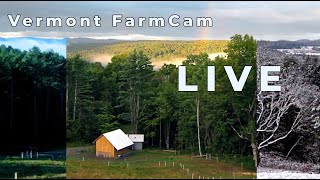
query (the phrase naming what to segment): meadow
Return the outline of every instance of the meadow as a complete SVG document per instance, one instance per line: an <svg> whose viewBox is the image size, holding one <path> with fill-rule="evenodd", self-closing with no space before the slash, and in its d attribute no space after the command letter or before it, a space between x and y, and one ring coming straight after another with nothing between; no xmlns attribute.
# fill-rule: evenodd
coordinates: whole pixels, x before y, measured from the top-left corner
<svg viewBox="0 0 320 180"><path fill-rule="evenodd" d="M66 164L65 160L60 159L56 160L52 160L48 158L30 159L22 159L19 157L0 157L0 179L13 179L15 178L15 174L17 171L17 175L18 179L65 179L66 175Z"/></svg>
<svg viewBox="0 0 320 180"><path fill-rule="evenodd" d="M221 155L217 156L212 155L211 160L206 160L206 158L194 158L190 153L174 152L170 152L153 149L149 149L138 151L133 151L126 157L115 159L109 159L99 158L95 156L95 146L87 146L85 147L68 148L67 153L67 179L76 178L92 178L131 179L135 178L140 179L148 179L152 178L161 179L199 179L197 178L206 179L222 179L227 178L238 179L247 178L251 179L256 178L256 171L254 167L252 167L252 160L246 157L229 157Z"/></svg>

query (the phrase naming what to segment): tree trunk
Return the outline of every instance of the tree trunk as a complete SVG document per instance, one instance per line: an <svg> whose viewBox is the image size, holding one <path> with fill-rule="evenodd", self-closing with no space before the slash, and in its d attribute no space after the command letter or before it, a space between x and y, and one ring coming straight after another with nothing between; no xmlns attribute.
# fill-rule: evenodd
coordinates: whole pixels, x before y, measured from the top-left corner
<svg viewBox="0 0 320 180"><path fill-rule="evenodd" d="M13 126L14 112L14 80L12 77L11 81L10 90L10 127L12 130Z"/></svg>
<svg viewBox="0 0 320 180"><path fill-rule="evenodd" d="M37 96L39 92L36 87L34 87L33 98L33 118L34 116L33 121L33 142L38 139L38 117L37 102ZM36 86L35 84L32 86Z"/></svg>
<svg viewBox="0 0 320 180"><path fill-rule="evenodd" d="M259 166L258 165L258 160L257 147L255 143L254 142L254 137L252 134L251 140L251 144L253 155L253 159L255 162L255 167Z"/></svg>
<svg viewBox="0 0 320 180"><path fill-rule="evenodd" d="M77 75L76 77L75 84L74 97L73 112L73 121L75 121L76 114L76 110L77 96Z"/></svg>
<svg viewBox="0 0 320 180"><path fill-rule="evenodd" d="M69 84L68 86L68 81L66 78L66 103L65 101L66 105L66 113L68 113L68 98L69 98L68 94L68 90Z"/></svg>
<svg viewBox="0 0 320 180"><path fill-rule="evenodd" d="M46 92L45 90L46 94L46 123L48 123L49 119L49 101L50 97L49 96L50 92L50 88L46 88Z"/></svg>
<svg viewBox="0 0 320 180"><path fill-rule="evenodd" d="M199 155L202 155L201 149L200 134L200 129L199 114L199 105L200 107L199 102L200 104L198 97L196 100L197 114L197 123L198 137L198 141L199 151Z"/></svg>
<svg viewBox="0 0 320 180"><path fill-rule="evenodd" d="M160 132L159 139L159 147L161 150L162 138L161 140L162 132L161 119L160 120L160 129L159 134Z"/></svg>
<svg viewBox="0 0 320 180"><path fill-rule="evenodd" d="M130 82L129 100L130 115L131 127L131 131L133 135L134 133L134 102L132 88L131 84Z"/></svg>
<svg viewBox="0 0 320 180"><path fill-rule="evenodd" d="M154 145L153 141L154 143L154 138L152 136L151 140L151 144L152 148Z"/></svg>
<svg viewBox="0 0 320 180"><path fill-rule="evenodd" d="M138 126L139 118L140 104L140 97L138 93L137 98L136 107L135 111L136 109L135 114L135 134L139 133L138 132Z"/></svg>
<svg viewBox="0 0 320 180"><path fill-rule="evenodd" d="M167 124L166 131L166 149L169 149L170 147L170 122L165 123Z"/></svg>

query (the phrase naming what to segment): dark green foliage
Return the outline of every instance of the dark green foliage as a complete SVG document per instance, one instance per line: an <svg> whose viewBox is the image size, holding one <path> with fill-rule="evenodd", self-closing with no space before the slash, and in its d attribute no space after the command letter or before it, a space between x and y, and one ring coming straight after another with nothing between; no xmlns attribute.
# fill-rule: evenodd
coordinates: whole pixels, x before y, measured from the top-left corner
<svg viewBox="0 0 320 180"><path fill-rule="evenodd" d="M34 47L27 51L21 51L8 46L0 45L0 132L1 152L8 153L13 153L20 152L30 146L38 150L50 148L65 147L65 84L66 68L65 70L66 61L64 57L52 51L47 51L41 52L38 47Z"/></svg>

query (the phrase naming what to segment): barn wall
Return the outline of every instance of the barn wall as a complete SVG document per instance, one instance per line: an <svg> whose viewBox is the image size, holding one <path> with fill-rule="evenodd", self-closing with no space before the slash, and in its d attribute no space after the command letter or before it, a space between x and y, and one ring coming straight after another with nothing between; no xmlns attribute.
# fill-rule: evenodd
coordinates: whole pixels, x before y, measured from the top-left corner
<svg viewBox="0 0 320 180"><path fill-rule="evenodd" d="M135 142L133 146L133 149L136 150L142 150L143 148L143 143L141 142Z"/></svg>
<svg viewBox="0 0 320 180"><path fill-rule="evenodd" d="M106 158L113 157L111 158L115 157L115 150L112 144L103 136L101 136L96 142L96 156L101 156Z"/></svg>
<svg viewBox="0 0 320 180"><path fill-rule="evenodd" d="M115 152L114 150L115 154L115 157L118 157L118 155L122 155L128 153L129 151L129 147L122 149L118 151L115 149L114 148Z"/></svg>

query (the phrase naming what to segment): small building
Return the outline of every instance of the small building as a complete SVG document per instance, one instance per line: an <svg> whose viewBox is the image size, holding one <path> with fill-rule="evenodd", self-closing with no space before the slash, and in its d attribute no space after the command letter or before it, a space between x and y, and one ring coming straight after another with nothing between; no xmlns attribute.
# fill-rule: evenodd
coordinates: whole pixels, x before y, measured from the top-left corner
<svg viewBox="0 0 320 180"><path fill-rule="evenodd" d="M130 139L121 129L118 129L101 135L92 143L96 143L96 157L113 158L118 157L121 155L127 154L129 151L131 146L134 144Z"/></svg>
<svg viewBox="0 0 320 180"><path fill-rule="evenodd" d="M133 148L135 150L142 150L143 148L144 138L144 134L128 134L128 136L133 143L134 143Z"/></svg>

